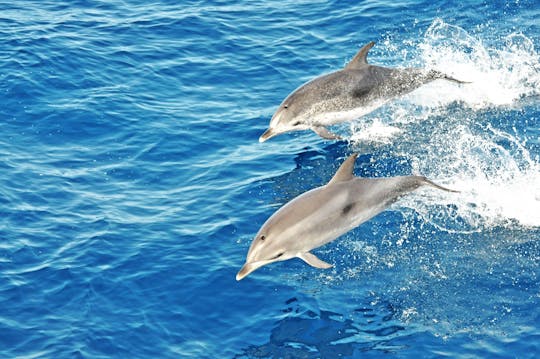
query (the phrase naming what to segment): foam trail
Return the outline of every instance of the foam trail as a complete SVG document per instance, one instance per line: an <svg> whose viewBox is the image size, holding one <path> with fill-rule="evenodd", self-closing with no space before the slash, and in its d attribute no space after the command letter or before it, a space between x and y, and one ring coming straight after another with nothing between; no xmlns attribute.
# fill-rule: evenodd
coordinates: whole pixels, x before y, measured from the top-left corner
<svg viewBox="0 0 540 359"><path fill-rule="evenodd" d="M508 126L498 126L505 112L523 105L523 99L528 97L534 100L540 95L540 60L531 40L524 35L516 33L506 36L496 48L490 48L479 38L471 35L461 28L436 19L425 34L417 61L421 66L438 70L472 83L460 86L444 81L436 81L415 91L404 98L385 106L382 110L351 125L353 146L376 142L382 146L386 144L393 155L411 158L416 173L424 175L438 183L461 191L461 194L427 193L406 198L402 203L412 206L429 220L448 230L465 232L481 230L486 227L516 225L528 227L540 227L540 160L533 144L538 142L538 120L526 112L515 115L516 121L524 121L509 132ZM520 134L516 128L529 127L529 132L523 129Z"/></svg>
<svg viewBox="0 0 540 359"><path fill-rule="evenodd" d="M436 131L434 141L449 145L436 147L432 145L430 154L421 159L415 154L415 172L426 173L430 177L450 179L452 187L462 191L453 198L434 193L431 200L411 199L416 202L411 205L431 221L436 221L436 217L440 215L440 211L453 212L449 217L466 221L469 230L515 223L522 226L533 227L540 227L540 165L537 160L531 158L529 152L519 140L505 132L488 127L483 135L475 133L465 126L461 125L449 132ZM432 211L432 206L440 206L439 213Z"/></svg>
<svg viewBox="0 0 540 359"><path fill-rule="evenodd" d="M472 83L462 86L458 86L442 81L437 81L414 92L411 97L412 101L425 106L444 106L456 101L460 102L473 109L511 105L523 97L540 95L540 59L532 41L523 34L515 33L506 36L496 48L490 48L480 39L473 37L460 27L447 24L438 18L427 30L423 42L418 46L421 50L420 61L426 68L433 68Z"/></svg>

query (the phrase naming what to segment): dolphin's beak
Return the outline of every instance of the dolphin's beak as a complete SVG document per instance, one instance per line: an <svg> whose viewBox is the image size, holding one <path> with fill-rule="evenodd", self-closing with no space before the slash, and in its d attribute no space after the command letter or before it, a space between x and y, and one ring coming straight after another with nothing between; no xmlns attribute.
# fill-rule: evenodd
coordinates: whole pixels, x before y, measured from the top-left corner
<svg viewBox="0 0 540 359"><path fill-rule="evenodd" d="M271 262L272 261L256 261L258 262L245 263L239 271L236 276L236 280L239 281L257 269Z"/></svg>
<svg viewBox="0 0 540 359"><path fill-rule="evenodd" d="M277 135L272 128L269 128L260 136L259 141L261 143L276 135Z"/></svg>

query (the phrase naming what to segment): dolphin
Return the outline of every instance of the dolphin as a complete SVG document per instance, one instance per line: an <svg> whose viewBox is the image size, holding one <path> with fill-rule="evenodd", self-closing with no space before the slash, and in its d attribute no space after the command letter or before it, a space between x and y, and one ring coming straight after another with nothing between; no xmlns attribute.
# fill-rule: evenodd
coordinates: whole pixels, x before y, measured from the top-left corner
<svg viewBox="0 0 540 359"><path fill-rule="evenodd" d="M319 258L310 251L330 242L381 212L404 195L424 185L451 192L457 192L436 184L422 176L405 176L385 178L361 178L353 176L353 167L358 154L354 154L347 158L327 184L304 193L295 198L276 211L263 225L254 238L249 249L245 263L236 275L238 281L264 265L297 257L314 267L325 269L333 266Z"/></svg>
<svg viewBox="0 0 540 359"><path fill-rule="evenodd" d="M441 72L433 70L428 71L420 68L407 68L401 69L378 66L368 64L367 57L369 50L374 46L375 42L370 42L361 48L351 61L341 70L320 76L304 84L285 98L271 118L269 128L259 137L259 142L263 142L274 136L287 132L311 129L324 139L341 139L338 135L330 132L326 127L339 123L352 120L368 114L388 101L398 96L406 94L429 82L439 79L443 79L462 84L467 82L458 80Z"/></svg>

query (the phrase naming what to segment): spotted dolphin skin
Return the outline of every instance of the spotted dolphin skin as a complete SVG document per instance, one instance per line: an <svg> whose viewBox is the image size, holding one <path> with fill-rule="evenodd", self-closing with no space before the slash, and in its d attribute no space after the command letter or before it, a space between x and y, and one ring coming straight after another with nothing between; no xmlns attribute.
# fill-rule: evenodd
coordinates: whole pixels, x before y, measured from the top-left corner
<svg viewBox="0 0 540 359"><path fill-rule="evenodd" d="M371 112L393 98L410 92L425 84L438 79L443 79L459 83L466 83L434 70L427 71L419 68L413 68L395 69L367 64L367 55L370 49L374 46L374 42L370 42L360 49L353 59L341 70L318 77L306 83L290 94L280 105L271 119L269 127L260 137L258 141L263 142L274 136L287 132L311 129L325 139L339 139L340 137L330 132L326 127L331 125L358 118Z"/></svg>
<svg viewBox="0 0 540 359"><path fill-rule="evenodd" d="M343 163L328 184L311 190L295 198L276 211L264 224L253 239L247 255L246 262L236 275L236 279L240 280L264 265L297 257L316 268L329 268L333 266L317 257L310 251L337 238L378 214L405 194L425 185L451 192L456 192L440 186L421 176L408 176L385 178L360 178L353 175L354 165L357 155L353 154Z"/></svg>

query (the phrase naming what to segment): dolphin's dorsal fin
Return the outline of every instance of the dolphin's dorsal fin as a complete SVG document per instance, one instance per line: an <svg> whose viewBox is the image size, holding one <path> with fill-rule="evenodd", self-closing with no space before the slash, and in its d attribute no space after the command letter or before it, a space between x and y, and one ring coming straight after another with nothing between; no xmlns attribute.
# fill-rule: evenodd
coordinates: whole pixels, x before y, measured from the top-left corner
<svg viewBox="0 0 540 359"><path fill-rule="evenodd" d="M332 179L327 184L339 183L337 182L348 181L354 177L353 172L355 161L358 155L359 154L353 154L346 159L336 172Z"/></svg>
<svg viewBox="0 0 540 359"><path fill-rule="evenodd" d="M376 43L372 41L367 44L363 46L353 58L345 67L345 69L357 69L362 67L368 64L367 59L367 55L369 51L375 44Z"/></svg>
<svg viewBox="0 0 540 359"><path fill-rule="evenodd" d="M325 269L327 269L332 267L332 265L318 258L318 257L313 254L309 252L305 252L300 254L297 256L308 264L316 268Z"/></svg>

